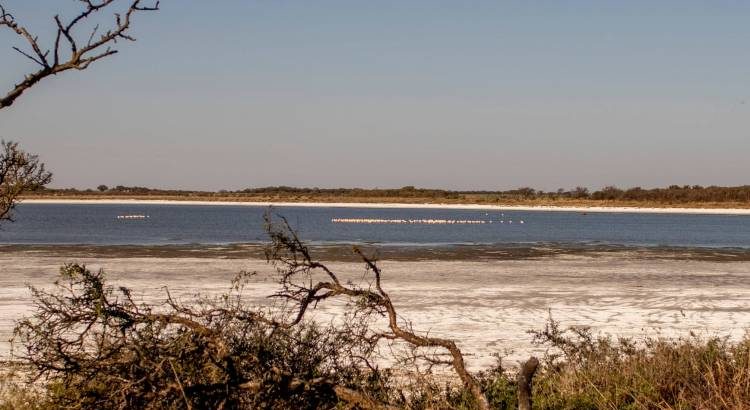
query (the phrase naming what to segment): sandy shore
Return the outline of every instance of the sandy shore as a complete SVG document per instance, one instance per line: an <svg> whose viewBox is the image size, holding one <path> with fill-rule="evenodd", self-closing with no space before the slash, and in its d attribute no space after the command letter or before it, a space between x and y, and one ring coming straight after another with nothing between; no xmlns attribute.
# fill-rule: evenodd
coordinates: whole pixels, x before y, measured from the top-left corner
<svg viewBox="0 0 750 410"><path fill-rule="evenodd" d="M407 204L385 203L338 203L316 202L238 202L178 200L149 200L107 199L78 200L62 199L28 199L21 202L32 204L112 204L195 205L227 206L284 207L330 207L353 208L367 208L380 209L384 208L403 209L450 209L473 210L522 211L594 212L627 213L699 214L734 215L750 215L750 209L730 208L664 208L642 207L576 207L554 206L522 206L500 205L468 204Z"/></svg>
<svg viewBox="0 0 750 410"><path fill-rule="evenodd" d="M383 261L384 283L403 317L412 321L418 329L457 340L472 368L477 370L493 364L495 353L505 354L511 363L531 354L542 354L544 349L533 345L528 330L543 328L549 311L564 325L587 325L597 332L620 336L660 335L670 337L688 336L692 332L704 336L741 337L750 325L750 262L659 258L624 250L597 254L567 254L518 259L477 261L461 260ZM7 355L14 320L30 313L32 309L27 283L48 288L54 280L61 264L76 261L94 269L105 268L112 284L130 286L143 301L159 304L164 298L164 286L168 286L172 294L189 302L195 294L218 295L227 290L231 278L242 269L259 272L247 294L247 301L261 305L270 303L267 297L278 288L270 273L274 270L261 259L233 259L217 257L123 257L119 255L69 255L7 250L0 254L0 357ZM329 264L348 280L362 282L364 269L360 264L338 261ZM322 304L316 312L324 322L342 315L342 304Z"/></svg>

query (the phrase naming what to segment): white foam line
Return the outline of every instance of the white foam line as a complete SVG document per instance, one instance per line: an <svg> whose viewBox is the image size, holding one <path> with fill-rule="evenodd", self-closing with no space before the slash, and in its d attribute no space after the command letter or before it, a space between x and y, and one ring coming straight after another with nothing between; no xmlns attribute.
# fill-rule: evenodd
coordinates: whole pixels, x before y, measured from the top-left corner
<svg viewBox="0 0 750 410"><path fill-rule="evenodd" d="M399 209L443 209L476 210L519 211L587 212L594 213L643 213L666 214L702 214L725 215L750 215L750 209L732 208L664 208L642 207L606 207L602 206L588 207L558 206L524 206L473 204L433 204L429 203L419 204L393 203L355 203L299 202L237 202L225 201L165 200L115 199L72 200L68 199L28 199L21 202L25 203L40 204L110 204L133 205L197 205L220 206L287 207L325 207L348 208Z"/></svg>

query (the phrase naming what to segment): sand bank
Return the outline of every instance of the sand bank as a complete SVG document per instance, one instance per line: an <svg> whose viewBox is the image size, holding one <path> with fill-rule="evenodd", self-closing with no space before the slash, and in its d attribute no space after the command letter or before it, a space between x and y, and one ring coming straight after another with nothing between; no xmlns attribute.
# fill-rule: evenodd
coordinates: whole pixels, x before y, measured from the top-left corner
<svg viewBox="0 0 750 410"><path fill-rule="evenodd" d="M549 206L524 206L477 204L410 204L384 203L296 202L251 202L172 200L110 199L75 200L67 199L28 199L21 202L32 204L111 204L134 205L195 205L218 206L291 207L329 207L352 208L393 209L447 209L470 210L517 211L540 211L610 213L650 213L673 214L702 214L725 215L750 215L750 209L730 208L676 208L634 207L607 207L603 206L589 207Z"/></svg>

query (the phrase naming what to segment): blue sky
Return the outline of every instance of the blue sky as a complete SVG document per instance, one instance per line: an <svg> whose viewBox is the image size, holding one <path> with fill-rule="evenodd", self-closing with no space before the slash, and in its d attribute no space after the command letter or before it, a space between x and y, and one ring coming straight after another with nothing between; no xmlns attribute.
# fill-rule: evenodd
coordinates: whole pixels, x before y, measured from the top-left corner
<svg viewBox="0 0 750 410"><path fill-rule="evenodd" d="M121 53L80 73L67 73L32 90L9 109L0 112L0 137L20 141L26 149L38 153L55 173L54 186L138 185L196 189L236 189L264 185L395 187L409 185L462 189L503 189L525 186L551 190L576 186L659 186L673 184L731 185L750 184L750 2L733 1L589 2L457 2L429 1L338 2L236 1L207 2L166 0L158 13L138 16L133 29L138 42L120 45ZM4 4L43 38L51 34L51 15L72 13L77 2L5 0ZM17 40L0 32L1 87L8 90L31 66L10 48Z"/></svg>

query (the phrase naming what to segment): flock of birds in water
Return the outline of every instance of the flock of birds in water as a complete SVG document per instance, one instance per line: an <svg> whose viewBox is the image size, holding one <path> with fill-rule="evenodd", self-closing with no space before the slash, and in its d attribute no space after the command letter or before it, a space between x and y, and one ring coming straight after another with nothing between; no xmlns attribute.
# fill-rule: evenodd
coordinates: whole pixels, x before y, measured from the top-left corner
<svg viewBox="0 0 750 410"><path fill-rule="evenodd" d="M507 223L503 219L496 221L491 220L452 219L392 219L370 218L332 218L330 222L335 223L362 224L418 224L441 225L450 225L457 224L464 225L487 224L491 224L496 222L502 224ZM139 220L151 218L149 215L139 214L127 214L123 215L117 215L116 219L127 220L131 220L135 219ZM513 224L514 220L508 220L507 224ZM518 224L525 224L524 220L519 220Z"/></svg>
<svg viewBox="0 0 750 410"><path fill-rule="evenodd" d="M364 224L418 224L441 225L448 225L459 224L463 225L488 224L498 223L503 224L507 222L503 219L496 221L490 220L462 219L393 219L371 218L332 218L330 222L335 223ZM514 220L508 220L507 224L513 224ZM525 224L524 220L519 220L518 224Z"/></svg>

